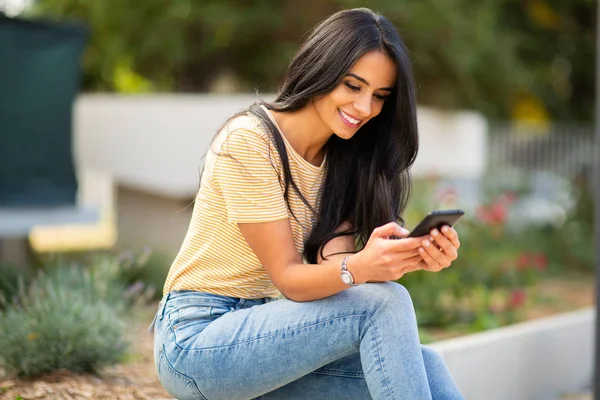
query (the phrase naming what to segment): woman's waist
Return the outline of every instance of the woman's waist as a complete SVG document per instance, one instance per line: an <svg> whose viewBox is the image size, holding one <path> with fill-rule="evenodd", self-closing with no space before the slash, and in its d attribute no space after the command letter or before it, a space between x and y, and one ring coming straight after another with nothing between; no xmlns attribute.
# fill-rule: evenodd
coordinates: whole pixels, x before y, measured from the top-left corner
<svg viewBox="0 0 600 400"><path fill-rule="evenodd" d="M207 310L208 315L220 315L237 310L247 308L277 300L277 298L272 297L254 298L250 299L209 293L191 290L182 290L178 291L172 291L164 295L161 301L159 308L164 309L166 313L176 310L187 310L202 309Z"/></svg>

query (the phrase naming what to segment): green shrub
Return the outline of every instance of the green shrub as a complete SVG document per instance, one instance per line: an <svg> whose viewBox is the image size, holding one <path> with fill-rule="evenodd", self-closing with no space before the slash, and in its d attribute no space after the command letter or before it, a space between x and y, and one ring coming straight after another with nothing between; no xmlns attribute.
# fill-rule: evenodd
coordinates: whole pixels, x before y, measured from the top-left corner
<svg viewBox="0 0 600 400"><path fill-rule="evenodd" d="M173 259L164 254L152 252L146 246L138 256L133 251L126 251L121 254L122 266L119 273L119 279L132 291L143 289L145 296L150 299L159 300L162 296L162 291L172 260Z"/></svg>
<svg viewBox="0 0 600 400"><path fill-rule="evenodd" d="M20 284L21 285L26 285L30 278L29 270L17 265L0 261L0 309L2 305L2 300L6 301L11 299L18 294Z"/></svg>
<svg viewBox="0 0 600 400"><path fill-rule="evenodd" d="M126 302L123 296L123 285L115 279L115 262L108 259L86 268L76 265L57 264L38 274L27 288L22 288L14 301L5 303L5 309L0 312L0 367L10 375L21 377L32 377L61 369L77 372L93 372L103 367L117 362L122 359L127 348L125 337L125 311Z"/></svg>

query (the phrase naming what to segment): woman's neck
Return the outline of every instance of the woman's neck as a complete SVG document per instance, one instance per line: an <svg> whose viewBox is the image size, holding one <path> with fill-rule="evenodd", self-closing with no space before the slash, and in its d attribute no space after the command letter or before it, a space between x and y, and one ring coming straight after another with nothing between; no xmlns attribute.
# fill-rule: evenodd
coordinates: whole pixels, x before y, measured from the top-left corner
<svg viewBox="0 0 600 400"><path fill-rule="evenodd" d="M313 165L320 166L324 158L324 147L332 134L331 130L325 125L315 109L311 101L306 106L297 111L291 112L282 112L272 111L273 116L286 139L298 154Z"/></svg>

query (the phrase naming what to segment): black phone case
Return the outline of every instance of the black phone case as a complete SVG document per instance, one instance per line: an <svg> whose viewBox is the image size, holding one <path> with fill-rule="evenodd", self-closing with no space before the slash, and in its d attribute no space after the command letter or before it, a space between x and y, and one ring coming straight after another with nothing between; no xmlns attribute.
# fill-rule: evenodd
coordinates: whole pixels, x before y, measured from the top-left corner
<svg viewBox="0 0 600 400"><path fill-rule="evenodd" d="M464 211L460 210L441 210L430 212L410 233L407 237L416 237L428 235L433 228L439 229L445 225L452 226L464 215Z"/></svg>

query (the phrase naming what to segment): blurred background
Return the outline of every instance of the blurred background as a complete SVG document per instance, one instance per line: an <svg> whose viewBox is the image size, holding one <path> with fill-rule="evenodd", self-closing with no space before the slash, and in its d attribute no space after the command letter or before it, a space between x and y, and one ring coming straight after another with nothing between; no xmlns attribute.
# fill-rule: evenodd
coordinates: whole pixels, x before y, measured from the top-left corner
<svg viewBox="0 0 600 400"><path fill-rule="evenodd" d="M22 317L10 304L26 297L42 311L48 301L65 302L48 295L48 287L64 285L84 292L99 290L90 307L105 298L111 309L135 305L143 322L160 296L167 271L186 233L204 156L216 131L228 117L259 99L271 100L298 45L315 24L340 9L366 6L383 14L395 24L409 48L417 79L421 149L412 173L415 179L413 196L405 216L410 229L431 209L462 208L468 213L458 224L462 245L459 260L442 274L413 273L401 280L412 293L424 342L433 342L589 307L594 303L593 165L596 159L594 132L597 2L593 0L265 0L259 1L159 0L0 0L0 294L3 299L5 336L0 318L0 348L9 349L7 313L13 312L15 321ZM54 359L32 360L30 369L20 356L0 352L0 368L13 375L34 376L56 370ZM97 359L99 365L117 365L130 350ZM38 343L44 335L25 326L11 341L34 334ZM136 365L149 365L147 352ZM581 381L592 383L588 367ZM19 360L19 368L10 367L6 360ZM45 345L57 342L50 334Z"/></svg>

